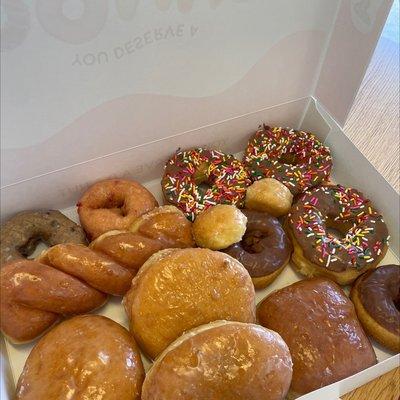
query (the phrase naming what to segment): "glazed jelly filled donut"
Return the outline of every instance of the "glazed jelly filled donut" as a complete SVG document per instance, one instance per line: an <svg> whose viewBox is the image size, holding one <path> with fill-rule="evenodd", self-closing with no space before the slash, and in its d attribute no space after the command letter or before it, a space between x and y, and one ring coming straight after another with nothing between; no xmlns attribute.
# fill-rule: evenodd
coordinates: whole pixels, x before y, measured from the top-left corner
<svg viewBox="0 0 400 400"><path fill-rule="evenodd" d="M251 182L243 164L232 155L225 154L219 151L199 148L176 152L167 162L161 184L166 201L182 210L192 222L198 213L216 204L232 204L240 208L243 204L246 192L246 188Z"/></svg>
<svg viewBox="0 0 400 400"><path fill-rule="evenodd" d="M278 127L272 128L263 124L258 130L250 139L247 146L244 157L244 163L253 181L265 178L275 178L289 188L293 195L301 193L312 187L320 185L324 181L328 180L332 166L332 160L329 148L323 145L319 139L313 134L308 132Z"/></svg>
<svg viewBox="0 0 400 400"><path fill-rule="evenodd" d="M292 241L294 248L292 259L299 272L307 276L325 276L343 285L350 284L360 275L368 270L376 267L386 254L389 239L387 227L381 215L364 195L355 189L344 187L340 185L322 186L305 193L293 206L287 218L287 229Z"/></svg>

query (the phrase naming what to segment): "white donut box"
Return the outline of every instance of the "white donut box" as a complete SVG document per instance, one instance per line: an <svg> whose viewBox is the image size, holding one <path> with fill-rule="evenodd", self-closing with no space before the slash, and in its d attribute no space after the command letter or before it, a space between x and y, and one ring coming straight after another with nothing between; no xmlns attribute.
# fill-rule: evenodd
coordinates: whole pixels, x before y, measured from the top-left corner
<svg viewBox="0 0 400 400"><path fill-rule="evenodd" d="M263 122L273 126L287 126L312 131L331 148L334 160L333 181L359 189L367 195L383 213L391 234L390 249L382 264L399 262L399 196L343 133L342 128L375 47L392 2L388 0L146 0L39 0L35 2L4 0L1 7L7 18L2 26L2 92L1 215L3 221L18 211L29 209L59 209L72 219L77 220L74 204L88 186L101 179L112 177L133 178L145 184L162 203L160 181L166 159L178 148L208 146L232 153L241 153L250 135ZM301 397L305 400L333 400L398 366L400 357L373 343L380 363L353 376ZM13 399L14 387L33 344L14 346L1 337L1 399ZM257 293L257 302L273 291L301 279L289 265L273 284ZM98 312L128 326L119 298L114 298Z"/></svg>

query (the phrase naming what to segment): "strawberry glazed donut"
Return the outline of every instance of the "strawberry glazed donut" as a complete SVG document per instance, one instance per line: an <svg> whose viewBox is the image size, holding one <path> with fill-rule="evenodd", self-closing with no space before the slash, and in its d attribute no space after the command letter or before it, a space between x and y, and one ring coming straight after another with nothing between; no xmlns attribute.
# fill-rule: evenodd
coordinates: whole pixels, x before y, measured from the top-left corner
<svg viewBox="0 0 400 400"><path fill-rule="evenodd" d="M329 148L323 145L316 136L311 133L292 129L286 129L279 127L270 128L269 126L263 125L250 139L247 146L244 157L244 163L253 181L256 181L263 178L273 178L281 182L290 190L293 195L299 194L315 186L319 185L324 181L328 180L332 166L332 160Z"/></svg>
<svg viewBox="0 0 400 400"><path fill-rule="evenodd" d="M232 155L225 154L216 150L197 148L178 152L171 157L166 164L164 175L161 182L164 196L167 202L182 210L189 220L193 221L197 214L212 206L219 204L231 204L242 208L244 201L247 187L251 182L243 164Z"/></svg>
<svg viewBox="0 0 400 400"><path fill-rule="evenodd" d="M158 204L154 197L149 191L136 181L117 179L111 179L98 182L89 188L82 196L77 205L77 209L81 224L90 240L93 240L102 234L111 230L127 230L132 223L140 216L155 208Z"/></svg>

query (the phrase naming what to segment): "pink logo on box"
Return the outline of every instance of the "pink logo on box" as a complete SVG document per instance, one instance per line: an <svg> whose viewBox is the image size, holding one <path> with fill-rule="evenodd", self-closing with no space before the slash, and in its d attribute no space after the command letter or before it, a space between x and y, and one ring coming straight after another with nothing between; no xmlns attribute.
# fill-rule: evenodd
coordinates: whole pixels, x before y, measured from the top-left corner
<svg viewBox="0 0 400 400"><path fill-rule="evenodd" d="M110 5L114 3L118 16L123 20L133 20L141 0L114 0L114 2L106 0L37 0L35 10L31 10L29 6L21 0L2 0L2 10L1 47L2 51L12 49L23 43L30 29L33 12L44 30L54 38L70 44L80 44L90 41L100 33L106 23ZM153 3L159 11L168 11L176 4L177 9L184 14L190 12L193 8L195 0L153 0ZM215 10L224 0L208 0L209 7Z"/></svg>

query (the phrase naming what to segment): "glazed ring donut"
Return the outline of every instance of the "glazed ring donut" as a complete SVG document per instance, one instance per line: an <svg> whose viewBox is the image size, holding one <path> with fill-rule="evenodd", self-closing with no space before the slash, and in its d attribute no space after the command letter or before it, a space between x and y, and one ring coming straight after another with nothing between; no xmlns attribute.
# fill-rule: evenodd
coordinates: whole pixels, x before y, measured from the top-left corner
<svg viewBox="0 0 400 400"><path fill-rule="evenodd" d="M241 210L247 218L247 226L246 231L241 241L232 245L223 251L236 259L246 268L250 275L254 285L257 289L266 287L269 284L280 274L288 262L290 258L292 247L290 242L278 219L266 213L247 210Z"/></svg>
<svg viewBox="0 0 400 400"><path fill-rule="evenodd" d="M299 272L307 276L325 276L343 285L351 284L356 278L367 270L375 268L386 254L389 239L387 227L379 213L368 200L359 191L339 185L335 186L321 186L304 194L292 208L287 218L287 226L294 248L292 259Z"/></svg>
<svg viewBox="0 0 400 400"><path fill-rule="evenodd" d="M158 204L153 195L145 188L137 182L118 179L111 179L98 182L89 188L82 196L77 205L77 209L82 226L90 240L92 240L104 233L113 230L125 230L140 216L156 207Z"/></svg>
<svg viewBox="0 0 400 400"><path fill-rule="evenodd" d="M38 241L43 241L49 246L65 243L87 244L84 232L81 227L69 219L59 211L49 210L51 211L27 211L21 212L10 219L1 227L0 240L1 265L11 261L25 258L34 252Z"/></svg>
<svg viewBox="0 0 400 400"><path fill-rule="evenodd" d="M166 201L181 209L192 222L198 213L213 205L220 204L231 204L241 207L245 199L246 187L251 183L248 175L242 163L231 155L225 154L219 151L197 148L178 152L167 161L162 182L162 188Z"/></svg>
<svg viewBox="0 0 400 400"><path fill-rule="evenodd" d="M376 340L384 346L397 353L400 352L400 265L386 265L367 272L357 279L351 291L350 296L355 306L358 317L366 331Z"/></svg>
<svg viewBox="0 0 400 400"><path fill-rule="evenodd" d="M301 193L312 187L320 185L322 181L328 180L332 166L332 160L329 148L323 145L312 133L290 129L286 129L279 127L270 128L269 126L263 125L250 139L247 146L244 157L244 162L249 173L253 181L263 178L274 178L280 181L287 186L293 195Z"/></svg>

